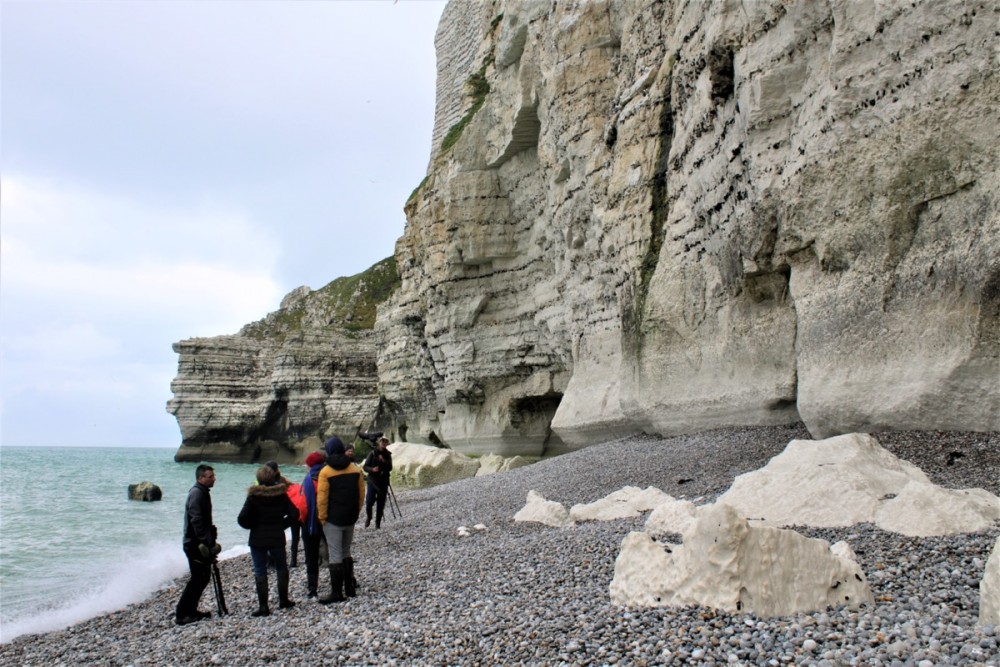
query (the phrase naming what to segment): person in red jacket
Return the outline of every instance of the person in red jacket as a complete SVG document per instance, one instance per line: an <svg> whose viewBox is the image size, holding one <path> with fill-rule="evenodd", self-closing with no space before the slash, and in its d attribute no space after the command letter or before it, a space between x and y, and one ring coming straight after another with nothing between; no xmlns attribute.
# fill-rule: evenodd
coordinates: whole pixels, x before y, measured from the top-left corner
<svg viewBox="0 0 1000 667"><path fill-rule="evenodd" d="M331 592L328 597L320 598L319 602L325 604L343 601L346 597L354 597L356 593L354 574L354 562L350 551L354 533L354 528L364 503L365 485L363 472L353 461L348 452L353 453L353 449L348 450L340 439L334 435L323 445L327 455L327 464L320 470L317 482L317 509L318 519L323 528L329 551L329 566L331 581Z"/></svg>
<svg viewBox="0 0 1000 667"><path fill-rule="evenodd" d="M279 608L284 609L293 607L295 603L288 596L289 578L285 548L285 529L299 520L299 511L288 497L285 484L279 482L278 474L266 465L257 470L257 484L248 488L247 497L238 517L239 526L250 530L249 543L259 608L251 615L257 617L269 615L267 566L269 561L276 567Z"/></svg>

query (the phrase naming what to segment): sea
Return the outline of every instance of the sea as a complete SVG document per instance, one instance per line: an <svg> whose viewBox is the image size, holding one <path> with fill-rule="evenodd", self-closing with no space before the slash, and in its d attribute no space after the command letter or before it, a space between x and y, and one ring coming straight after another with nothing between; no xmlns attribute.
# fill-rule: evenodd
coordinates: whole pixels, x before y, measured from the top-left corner
<svg viewBox="0 0 1000 667"><path fill-rule="evenodd" d="M184 503L194 481L197 462L174 463L175 448L20 447L2 446L0 450L0 642L8 642L21 635L54 631L142 600L189 572L181 547ZM239 527L236 520L259 465L210 462L217 475L212 491L213 517L223 549L221 559L248 553L248 531ZM128 486L147 480L162 488L163 500L152 502L128 500ZM305 475L305 466L282 466L281 473L295 482Z"/></svg>

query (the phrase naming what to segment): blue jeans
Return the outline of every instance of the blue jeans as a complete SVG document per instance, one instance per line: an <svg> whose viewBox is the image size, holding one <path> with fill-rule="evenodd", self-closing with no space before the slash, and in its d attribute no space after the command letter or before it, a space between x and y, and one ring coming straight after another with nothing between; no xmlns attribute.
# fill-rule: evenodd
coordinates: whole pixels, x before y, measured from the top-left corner
<svg viewBox="0 0 1000 667"><path fill-rule="evenodd" d="M287 565L285 547L282 545L274 547L258 547L250 546L250 552L254 575L259 578L265 577L267 573L267 566L269 562L273 564L277 572L287 571Z"/></svg>

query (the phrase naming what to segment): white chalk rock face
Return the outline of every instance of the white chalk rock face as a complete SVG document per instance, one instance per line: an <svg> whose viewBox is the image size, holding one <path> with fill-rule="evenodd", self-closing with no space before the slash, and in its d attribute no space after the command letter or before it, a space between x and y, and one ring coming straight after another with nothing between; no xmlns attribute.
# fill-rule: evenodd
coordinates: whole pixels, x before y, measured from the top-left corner
<svg viewBox="0 0 1000 667"><path fill-rule="evenodd" d="M655 487L649 487L644 490L637 487L629 486L616 491L601 499L588 504L577 504L571 507L569 512L571 517L577 521L585 521L589 520L602 521L635 517L664 503L674 499Z"/></svg>
<svg viewBox="0 0 1000 667"><path fill-rule="evenodd" d="M979 625L1000 625L1000 538L998 538L994 546L992 553L987 562L983 578L980 585L980 600Z"/></svg>
<svg viewBox="0 0 1000 667"><path fill-rule="evenodd" d="M392 482L400 486L413 487L426 487L475 476L479 468L479 461L451 450L411 443L399 442L389 446L393 456L393 469L391 473Z"/></svg>
<svg viewBox="0 0 1000 667"><path fill-rule="evenodd" d="M644 528L645 532L653 537L658 537L669 533L682 534L696 521L697 507L691 501L672 499L662 503L653 509L646 521Z"/></svg>
<svg viewBox="0 0 1000 667"><path fill-rule="evenodd" d="M532 459L522 456L505 457L494 454L489 454L479 459L479 468L476 473L476 477L494 474L500 472L506 472L513 469L529 465L532 463Z"/></svg>
<svg viewBox="0 0 1000 667"><path fill-rule="evenodd" d="M794 531L768 527L753 527L730 506L717 503L698 510L697 520L685 534L683 545L659 545L646 533L634 532L626 536L615 565L615 574L610 586L611 602L624 606L678 606L699 605L735 612L752 612L760 616L785 615L843 605L852 608L874 601L869 586L857 562L834 553L827 541L802 536Z"/></svg>
<svg viewBox="0 0 1000 667"><path fill-rule="evenodd" d="M982 489L950 490L933 485L921 470L884 449L873 436L865 434L849 434L817 441L794 440L762 469L738 476L730 488L719 500L734 507L741 515L773 525L807 525L821 527L843 527L865 522L874 522L884 529L912 536L929 536L973 531L988 527L1000 514L1000 499Z"/></svg>
<svg viewBox="0 0 1000 667"><path fill-rule="evenodd" d="M515 522L537 522L554 527L563 528L573 527L575 523L566 509L561 503L547 500L540 494L532 490L528 492L526 505L513 516Z"/></svg>

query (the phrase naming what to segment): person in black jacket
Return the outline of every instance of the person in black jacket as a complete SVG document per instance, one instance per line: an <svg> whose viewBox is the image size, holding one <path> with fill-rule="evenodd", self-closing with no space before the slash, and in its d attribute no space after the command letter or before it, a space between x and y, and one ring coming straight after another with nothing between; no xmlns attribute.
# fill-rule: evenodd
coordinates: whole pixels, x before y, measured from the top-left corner
<svg viewBox="0 0 1000 667"><path fill-rule="evenodd" d="M367 489L365 501L366 520L365 527L369 527L372 520L372 506L376 505L375 527L380 528L384 513L384 509L390 484L390 473L392 469L392 455L388 448L388 439L384 437L379 437L375 447L369 454L363 465L363 469L367 475Z"/></svg>
<svg viewBox="0 0 1000 667"><path fill-rule="evenodd" d="M211 566L222 547L216 541L217 531L212 519L212 507L210 491L215 482L214 468L203 464L196 468L196 484L190 489L186 500L183 533L183 548L190 570L190 577L177 604L175 617L177 625L184 625L202 620L211 616L210 612L202 612L197 609L202 594L211 579Z"/></svg>
<svg viewBox="0 0 1000 667"><path fill-rule="evenodd" d="M256 617L269 616L267 567L269 560L276 568L280 609L292 608L295 603L288 598L289 576L285 548L285 529L299 520L299 512L287 495L285 484L279 482L278 472L264 465L256 473L257 485L249 487L244 505L238 516L239 526L250 530L249 543L259 608L251 615Z"/></svg>

